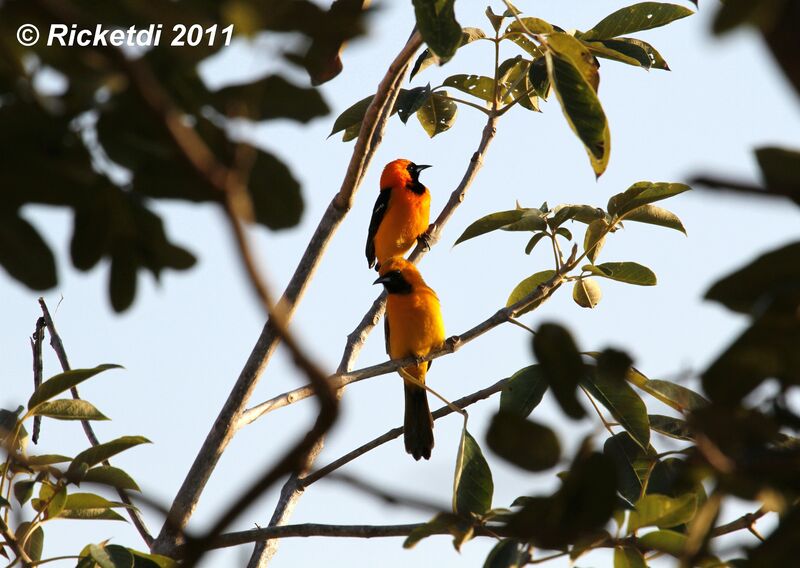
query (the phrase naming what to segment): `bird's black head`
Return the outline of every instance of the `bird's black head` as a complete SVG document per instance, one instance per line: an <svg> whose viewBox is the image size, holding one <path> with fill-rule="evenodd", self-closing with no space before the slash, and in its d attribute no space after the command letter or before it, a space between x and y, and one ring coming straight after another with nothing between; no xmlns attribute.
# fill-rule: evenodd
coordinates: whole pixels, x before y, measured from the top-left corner
<svg viewBox="0 0 800 568"><path fill-rule="evenodd" d="M418 165L412 162L408 164L406 169L411 177L411 182L406 186L412 191L418 194L421 194L425 192L425 187L419 180L420 172L425 169L433 167L429 165Z"/></svg>
<svg viewBox="0 0 800 568"><path fill-rule="evenodd" d="M400 270L393 270L376 279L373 284L383 284L383 285L388 294L407 294L412 292L412 286L405 278Z"/></svg>

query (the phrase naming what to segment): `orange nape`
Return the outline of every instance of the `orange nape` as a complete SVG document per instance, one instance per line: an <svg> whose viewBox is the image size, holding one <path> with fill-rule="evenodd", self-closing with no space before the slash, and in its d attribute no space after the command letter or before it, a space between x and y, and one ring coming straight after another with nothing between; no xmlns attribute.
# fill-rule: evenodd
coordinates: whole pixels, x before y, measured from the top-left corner
<svg viewBox="0 0 800 568"><path fill-rule="evenodd" d="M419 172L431 166L425 165L418 165L406 159L397 159L386 165L381 176L380 185L380 192L374 207L369 227L366 245L366 255L369 266L379 268L383 262L392 257L404 255L424 234L429 226L430 208L430 192L419 180Z"/></svg>
<svg viewBox="0 0 800 568"><path fill-rule="evenodd" d="M388 293L385 322L386 349L392 360L410 356L423 357L444 344L445 332L439 300L435 292L426 284L417 268L411 263L401 257L393 257L384 261L379 269L380 277L374 282L382 284ZM419 386L404 380L405 404L404 429L405 450L417 460L421 458L429 459L434 445L433 426L426 391ZM418 365L404 367L403 371L424 384L432 362L428 361Z"/></svg>

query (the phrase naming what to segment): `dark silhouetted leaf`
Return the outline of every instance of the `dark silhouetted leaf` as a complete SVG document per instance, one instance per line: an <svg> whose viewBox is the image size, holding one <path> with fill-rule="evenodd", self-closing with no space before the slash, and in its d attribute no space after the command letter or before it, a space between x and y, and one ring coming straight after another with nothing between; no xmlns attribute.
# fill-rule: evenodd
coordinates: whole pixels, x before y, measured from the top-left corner
<svg viewBox="0 0 800 568"><path fill-rule="evenodd" d="M566 414L574 419L582 418L585 414L585 410L577 400L575 391L586 372L586 367L571 335L565 328L556 324L546 323L541 325L533 339L533 350L540 365L541 371L547 380L555 397Z"/></svg>
<svg viewBox="0 0 800 568"><path fill-rule="evenodd" d="M285 118L305 123L315 118L328 114L330 110L317 89L296 86L279 75L271 75L252 83L230 86L213 93L214 106L222 113L229 116L246 118L257 121L279 118Z"/></svg>
<svg viewBox="0 0 800 568"><path fill-rule="evenodd" d="M526 245L525 250L525 254L530 254L535 246L539 243L539 241L547 235L543 231L538 233L534 234Z"/></svg>
<svg viewBox="0 0 800 568"><path fill-rule="evenodd" d="M289 228L297 225L300 221L304 206L299 183L285 163L273 155L265 152L259 152L254 165L250 173L248 188L257 222L274 230Z"/></svg>
<svg viewBox="0 0 800 568"><path fill-rule="evenodd" d="M430 83L424 87L418 87L408 90L401 90L395 103L395 110L398 114L402 122L405 124L409 118L419 110L419 109L431 95Z"/></svg>
<svg viewBox="0 0 800 568"><path fill-rule="evenodd" d="M531 471L542 471L552 468L557 464L560 457L560 445L557 437L551 429L543 425L526 419L515 413L500 411L493 418L487 434L487 443L494 452L508 461L521 468Z"/></svg>
<svg viewBox="0 0 800 568"><path fill-rule="evenodd" d="M40 525L31 531L31 523L27 521L20 523L15 532L15 536L18 542L24 542L24 549L27 554L32 560L37 561L41 560L44 541L44 531Z"/></svg>
<svg viewBox="0 0 800 568"><path fill-rule="evenodd" d="M525 560L527 556L521 543L514 539L502 539L492 548L483 565L483 568L520 568L526 564Z"/></svg>
<svg viewBox="0 0 800 568"><path fill-rule="evenodd" d="M522 417L527 417L541 401L547 389L547 382L543 376L538 365L531 365L516 372L509 380L501 392L499 411L512 413Z"/></svg>
<svg viewBox="0 0 800 568"><path fill-rule="evenodd" d="M445 531L451 534L454 538L453 544L458 551L461 545L472 537L473 531L472 521L454 514L444 513L439 513L431 520L424 525L413 530L403 543L403 548L413 548L419 541L432 535L441 534Z"/></svg>
<svg viewBox="0 0 800 568"><path fill-rule="evenodd" d="M525 209L514 209L516 210L503 211L490 214L479 219L468 226L462 234L455 242L453 246L465 241L512 224L519 220L524 216Z"/></svg>
<svg viewBox="0 0 800 568"><path fill-rule="evenodd" d="M21 217L11 214L0 214L0 263L11 276L33 290L43 290L54 287L57 282L55 259L49 247L33 226Z"/></svg>
<svg viewBox="0 0 800 568"><path fill-rule="evenodd" d="M614 548L614 568L647 568L642 552L635 548L623 546L618 546Z"/></svg>
<svg viewBox="0 0 800 568"><path fill-rule="evenodd" d="M656 530L648 533L639 537L639 542L641 545L651 549L667 553L677 557L683 553L687 539L686 535L670 530Z"/></svg>
<svg viewBox="0 0 800 568"><path fill-rule="evenodd" d="M455 0L413 0L417 25L423 39L430 49L439 59L441 63L448 61L455 53L461 43L462 29L455 17L454 6Z"/></svg>
<svg viewBox="0 0 800 568"><path fill-rule="evenodd" d="M606 236L610 228L604 219L598 219L593 221L588 225L585 233L583 246L587 257L593 264L602 249L605 242Z"/></svg>
<svg viewBox="0 0 800 568"><path fill-rule="evenodd" d="M413 79L414 76L431 65L437 62L437 58L430 50L426 48L417 59L409 74L409 79ZM481 29L472 27L466 27L462 29L462 36L459 48L479 39L487 37Z"/></svg>
<svg viewBox="0 0 800 568"><path fill-rule="evenodd" d="M646 451L635 441L628 432L622 432L607 439L602 452L613 461L617 472L618 488L621 495L631 503L635 503L640 497L642 493L642 488L649 478L654 464L658 459L655 450L649 445Z"/></svg>

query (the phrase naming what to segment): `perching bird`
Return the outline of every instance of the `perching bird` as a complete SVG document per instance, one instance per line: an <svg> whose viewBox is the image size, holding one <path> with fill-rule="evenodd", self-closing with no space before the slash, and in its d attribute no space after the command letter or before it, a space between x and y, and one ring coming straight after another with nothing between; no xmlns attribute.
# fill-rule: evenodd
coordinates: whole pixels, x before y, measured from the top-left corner
<svg viewBox="0 0 800 568"><path fill-rule="evenodd" d="M443 345L445 340L445 332L439 301L434 291L427 286L417 268L401 256L384 260L380 269L380 276L374 283L383 285L388 294L385 323L386 347L391 358L396 359L411 356L422 357ZM404 434L405 450L417 460L423 457L429 460L434 443L432 418L429 408L426 391L421 387L404 380L405 401ZM404 372L424 383L427 372L431 365L430 360L420 364L402 368Z"/></svg>
<svg viewBox="0 0 800 568"><path fill-rule="evenodd" d="M430 203L430 192L419 180L419 173L430 165L417 165L405 159L397 159L386 165L380 178L380 192L374 207L366 244L366 255L370 268L376 266L377 270L384 261L394 256L401 256L413 246L418 239L428 246L424 235L429 225Z"/></svg>

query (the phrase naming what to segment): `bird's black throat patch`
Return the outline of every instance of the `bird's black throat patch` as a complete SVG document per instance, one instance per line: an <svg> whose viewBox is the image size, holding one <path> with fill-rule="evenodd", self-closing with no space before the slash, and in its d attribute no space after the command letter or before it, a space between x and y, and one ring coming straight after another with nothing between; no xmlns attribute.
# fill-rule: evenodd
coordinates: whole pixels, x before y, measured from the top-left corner
<svg viewBox="0 0 800 568"><path fill-rule="evenodd" d="M412 291L412 286L403 276L399 269L385 274L383 277L387 279L382 283L389 294L410 294Z"/></svg>

